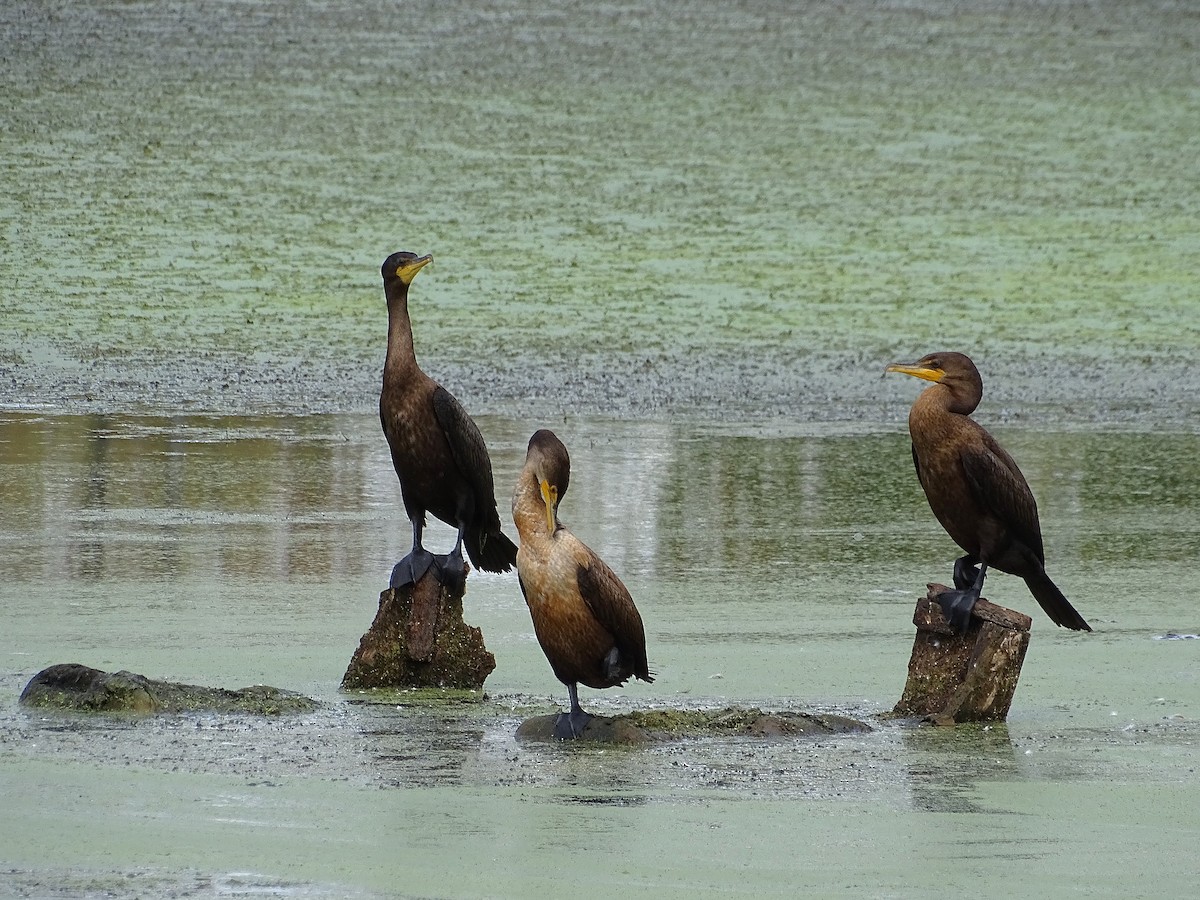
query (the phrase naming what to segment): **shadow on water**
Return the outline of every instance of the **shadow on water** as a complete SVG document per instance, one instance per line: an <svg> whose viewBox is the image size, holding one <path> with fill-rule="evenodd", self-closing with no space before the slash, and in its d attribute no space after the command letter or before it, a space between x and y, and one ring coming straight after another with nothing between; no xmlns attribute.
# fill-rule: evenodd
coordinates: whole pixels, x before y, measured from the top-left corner
<svg viewBox="0 0 1200 900"><path fill-rule="evenodd" d="M979 801L976 789L981 781L1011 779L1017 777L1016 751L1005 723L982 725L967 725L950 728L909 726L903 729L903 741L912 801L916 807L929 812L962 813L981 813L987 810Z"/></svg>

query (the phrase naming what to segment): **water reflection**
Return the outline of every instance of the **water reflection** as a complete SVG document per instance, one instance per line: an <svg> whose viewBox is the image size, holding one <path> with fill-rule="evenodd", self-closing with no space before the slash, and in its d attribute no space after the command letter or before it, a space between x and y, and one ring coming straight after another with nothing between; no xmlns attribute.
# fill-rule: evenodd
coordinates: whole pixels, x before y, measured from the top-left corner
<svg viewBox="0 0 1200 900"><path fill-rule="evenodd" d="M662 489L662 518L674 525L663 537L668 560L682 567L700 567L714 570L780 567L791 571L836 568L856 571L882 557L895 558L911 543L902 532L913 517L901 511L912 505L915 484L907 458L907 440L899 434L828 438L808 437L761 438L737 436L697 436L678 440L674 464Z"/></svg>
<svg viewBox="0 0 1200 900"><path fill-rule="evenodd" d="M917 808L931 812L958 813L974 813L986 811L977 801L975 790L980 780L1004 780L1016 777L1018 770L1016 754L1007 725L1001 723L985 725L967 725L951 728L907 726L903 732L907 777L913 803Z"/></svg>
<svg viewBox="0 0 1200 900"><path fill-rule="evenodd" d="M0 483L7 517L0 536L8 550L0 561L0 575L22 579L171 579L186 574L272 578L323 578L361 570L374 542L365 522L388 513L393 497L387 482L379 489L378 448L347 436L334 418L297 418L284 421L216 418L134 419L111 417L71 417L49 420L38 417L0 417ZM362 424L353 420L352 433Z"/></svg>
<svg viewBox="0 0 1200 900"><path fill-rule="evenodd" d="M372 415L254 418L47 417L11 412L0 416L0 487L5 515L0 527L0 575L7 579L171 579L187 575L275 579L326 579L372 571L403 550L408 535L385 446ZM882 565L918 566L951 561L956 552L933 522L916 483L903 433L821 436L732 435L668 423L575 421L555 426L572 452L575 477L562 516L619 571L673 578L773 570L777 577L836 572L852 579ZM1200 436L1188 434L1048 434L1018 432L1000 435L1020 461L1038 495L1053 570L1126 562L1144 566L1193 562L1199 554ZM488 420L499 504L506 523L508 499L531 427L523 422Z"/></svg>
<svg viewBox="0 0 1200 900"><path fill-rule="evenodd" d="M6 508L0 574L8 578L175 578L185 574L283 578L326 578L357 573L403 547L403 525L394 478L372 416L312 416L286 419L134 418L8 414L0 417L0 487ZM730 436L677 426L573 422L558 427L576 463L564 517L619 569L678 575L760 569L860 571L886 559L918 564L921 559L953 559L953 549L931 520L912 472L904 433L819 437ZM1004 436L1038 493L1051 562L1192 562L1200 552L1200 521L1195 486L1200 480L1200 439L1192 434L1016 434ZM528 426L507 421L493 424L499 502L504 518Z"/></svg>

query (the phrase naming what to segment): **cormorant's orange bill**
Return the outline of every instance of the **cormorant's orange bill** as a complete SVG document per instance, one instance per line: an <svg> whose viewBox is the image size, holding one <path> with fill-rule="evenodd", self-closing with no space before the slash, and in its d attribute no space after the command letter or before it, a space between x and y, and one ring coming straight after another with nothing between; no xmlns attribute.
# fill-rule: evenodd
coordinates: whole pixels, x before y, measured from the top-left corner
<svg viewBox="0 0 1200 900"><path fill-rule="evenodd" d="M549 534L553 534L556 529L556 521L555 510L557 502L557 487L544 480L539 480L541 492L546 508L547 529Z"/></svg>
<svg viewBox="0 0 1200 900"><path fill-rule="evenodd" d="M409 285L419 270L434 260L431 254L427 255L411 260L397 268L396 275L404 284Z"/></svg>
<svg viewBox="0 0 1200 900"><path fill-rule="evenodd" d="M890 364L885 369L885 373L892 372L904 374L934 382L941 382L945 376L945 370L926 367L918 364Z"/></svg>

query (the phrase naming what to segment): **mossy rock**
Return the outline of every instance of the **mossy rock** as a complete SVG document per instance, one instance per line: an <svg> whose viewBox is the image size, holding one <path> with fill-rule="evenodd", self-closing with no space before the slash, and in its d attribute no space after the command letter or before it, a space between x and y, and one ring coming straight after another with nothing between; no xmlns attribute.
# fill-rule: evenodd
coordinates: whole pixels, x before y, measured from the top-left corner
<svg viewBox="0 0 1200 900"><path fill-rule="evenodd" d="M313 710L319 705L317 701L300 694L262 685L232 690L158 681L127 671L108 673L78 664L56 664L41 671L30 680L19 699L20 704L31 708L113 713L117 712L142 714L198 712L234 713L258 715L276 715Z"/></svg>
<svg viewBox="0 0 1200 900"><path fill-rule="evenodd" d="M579 739L600 743L627 744L659 743L691 738L721 737L730 738L739 737L765 739L821 736L872 731L870 726L862 721L834 714L790 712L767 712L757 708L728 707L720 710L698 710L670 709L637 711L612 717L593 716ZM519 739L555 741L554 727L559 715L553 714L526 719L516 731Z"/></svg>

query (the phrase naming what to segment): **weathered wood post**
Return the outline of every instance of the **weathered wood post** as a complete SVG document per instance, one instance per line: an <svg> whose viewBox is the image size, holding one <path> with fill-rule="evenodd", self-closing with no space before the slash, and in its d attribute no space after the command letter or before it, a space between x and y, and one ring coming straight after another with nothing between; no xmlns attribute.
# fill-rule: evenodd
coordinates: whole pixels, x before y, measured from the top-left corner
<svg viewBox="0 0 1200 900"><path fill-rule="evenodd" d="M449 688L478 690L495 667L495 658L485 647L480 629L466 625L463 619L463 601L466 567L464 563L464 579L456 586L445 587L433 575L432 568L415 584L396 589L388 588L380 594L378 611L368 632L363 635L342 680L343 690L379 688Z"/></svg>
<svg viewBox="0 0 1200 900"><path fill-rule="evenodd" d="M929 584L927 596L918 599L913 620L917 628L904 693L892 713L901 716L922 716L938 724L1005 720L1011 705L1030 638L1031 618L980 599L973 610L966 635L959 635L946 620L936 599L937 595L951 589L942 584Z"/></svg>

